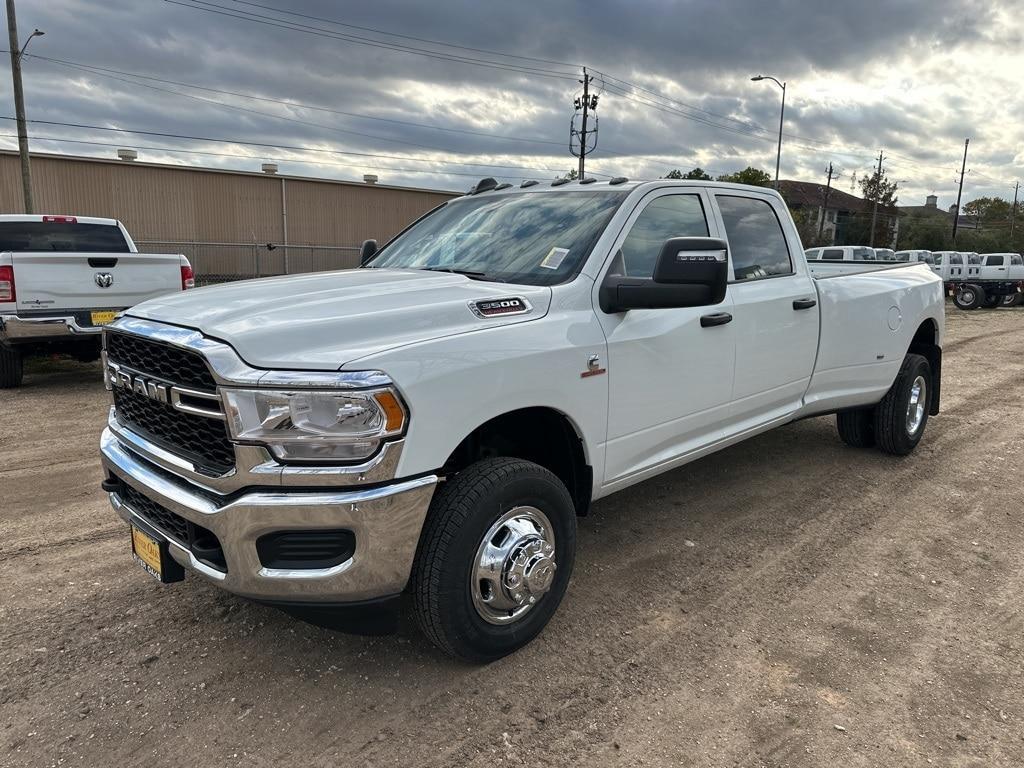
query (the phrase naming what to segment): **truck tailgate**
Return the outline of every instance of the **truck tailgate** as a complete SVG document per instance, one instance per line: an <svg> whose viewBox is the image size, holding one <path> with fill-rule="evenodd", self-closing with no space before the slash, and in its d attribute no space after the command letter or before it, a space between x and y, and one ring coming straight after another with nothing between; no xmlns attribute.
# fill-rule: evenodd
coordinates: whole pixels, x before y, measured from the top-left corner
<svg viewBox="0 0 1024 768"><path fill-rule="evenodd" d="M69 309L123 309L159 295L181 290L181 262L178 254L38 252L16 252L11 254L17 289L17 307L22 310Z"/></svg>

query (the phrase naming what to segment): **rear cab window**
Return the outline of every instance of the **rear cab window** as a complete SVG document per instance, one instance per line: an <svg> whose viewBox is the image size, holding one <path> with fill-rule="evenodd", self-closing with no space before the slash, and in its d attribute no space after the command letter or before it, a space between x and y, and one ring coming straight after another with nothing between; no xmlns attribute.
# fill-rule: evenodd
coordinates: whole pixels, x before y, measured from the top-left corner
<svg viewBox="0 0 1024 768"><path fill-rule="evenodd" d="M1004 266L1004 257L1001 255L992 255L987 257L986 256L985 265L988 266Z"/></svg>
<svg viewBox="0 0 1024 768"><path fill-rule="evenodd" d="M723 221L733 268L734 281L745 281L794 274L794 268L783 228L773 207L767 201L762 199L721 194L715 195Z"/></svg>
<svg viewBox="0 0 1024 768"><path fill-rule="evenodd" d="M0 223L0 252L45 252L49 251L107 253L127 253L131 250L121 230L117 225L61 222L23 222L9 221Z"/></svg>

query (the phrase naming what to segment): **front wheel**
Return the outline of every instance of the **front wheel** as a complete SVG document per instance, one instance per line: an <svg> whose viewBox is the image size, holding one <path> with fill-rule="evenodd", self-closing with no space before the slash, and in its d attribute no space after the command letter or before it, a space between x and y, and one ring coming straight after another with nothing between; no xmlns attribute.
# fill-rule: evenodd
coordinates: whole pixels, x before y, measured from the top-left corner
<svg viewBox="0 0 1024 768"><path fill-rule="evenodd" d="M928 419L930 407L932 377L929 363L925 357L915 354L907 354L894 382L885 396L875 409L874 430L877 445L884 452L896 455L907 455L914 449L923 435Z"/></svg>
<svg viewBox="0 0 1024 768"><path fill-rule="evenodd" d="M557 609L566 590L574 563L576 531L575 509L566 487L555 475L537 464L519 459L501 457L482 460L459 472L437 490L427 517L411 579L416 617L424 634L442 650L468 661L489 662L525 646L544 628Z"/></svg>
<svg viewBox="0 0 1024 768"><path fill-rule="evenodd" d="M1006 295L1002 297L1002 307L1012 307L1020 305L1024 299L1024 294L1017 292Z"/></svg>
<svg viewBox="0 0 1024 768"><path fill-rule="evenodd" d="M977 286L969 284L958 286L953 297L954 304L959 308L963 310L973 310L979 307L984 297L984 292Z"/></svg>

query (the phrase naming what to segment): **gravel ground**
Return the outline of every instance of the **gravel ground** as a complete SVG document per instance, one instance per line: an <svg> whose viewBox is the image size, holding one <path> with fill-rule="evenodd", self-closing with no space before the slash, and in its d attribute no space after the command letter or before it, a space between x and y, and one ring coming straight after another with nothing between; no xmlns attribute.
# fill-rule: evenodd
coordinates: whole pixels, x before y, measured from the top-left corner
<svg viewBox="0 0 1024 768"><path fill-rule="evenodd" d="M409 626L396 636L370 639L331 633L229 595L196 579L162 588L131 561L126 530L101 494L97 441L108 407L97 365L64 363L35 366L23 389L0 395L0 765L331 766L350 761L359 766L562 766L1024 766L1024 515L1021 485L1024 478L1024 310L961 312L949 307L942 408L915 454L903 459L847 448L837 439L832 418L811 419L780 429L603 500L580 523L577 568L563 607L539 639L518 654L482 668L441 657Z"/></svg>

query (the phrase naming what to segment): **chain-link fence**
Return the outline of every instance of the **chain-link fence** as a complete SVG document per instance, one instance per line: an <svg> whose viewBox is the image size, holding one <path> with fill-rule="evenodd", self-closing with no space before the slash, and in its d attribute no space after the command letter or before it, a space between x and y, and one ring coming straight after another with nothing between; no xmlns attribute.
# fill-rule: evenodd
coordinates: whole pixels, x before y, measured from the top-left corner
<svg viewBox="0 0 1024 768"><path fill-rule="evenodd" d="M140 252L169 253L183 253L189 260L195 273L196 284L200 285L270 276L352 268L359 266L359 246L284 245L175 241L135 241Z"/></svg>

